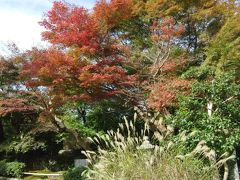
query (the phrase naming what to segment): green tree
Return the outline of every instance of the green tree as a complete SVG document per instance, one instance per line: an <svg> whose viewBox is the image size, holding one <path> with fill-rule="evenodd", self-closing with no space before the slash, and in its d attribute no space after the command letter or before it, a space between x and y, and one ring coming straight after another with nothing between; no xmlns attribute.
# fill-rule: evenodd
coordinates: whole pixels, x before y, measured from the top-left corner
<svg viewBox="0 0 240 180"><path fill-rule="evenodd" d="M210 38L215 35L224 23L226 16L233 14L237 11L238 7L237 3L233 0L222 1L220 0L183 0L182 1L176 0L142 0L140 1L135 1L135 7L134 9L136 14L140 14L143 18L150 19L160 18L168 16L172 16L179 22L185 25L186 31L182 37L181 42L190 52L199 53L207 44Z"/></svg>
<svg viewBox="0 0 240 180"><path fill-rule="evenodd" d="M240 104L239 96L240 90L240 86L238 82L234 82L234 76L225 74L221 76L216 78L215 78L210 81L206 82L198 82L193 85L191 94L189 96L181 97L179 101L179 108L174 116L173 114L168 120L177 128L181 131L186 131L187 133L196 132L195 136L189 139L188 143L193 147L197 143L202 140L206 141L208 146L216 151L218 155L220 155L225 152L230 152L231 154L238 144L239 146L240 138L239 120L240 116L239 110Z"/></svg>
<svg viewBox="0 0 240 180"><path fill-rule="evenodd" d="M237 14L230 17L218 33L214 38L207 50L206 55L207 56L206 60L203 65L203 68L209 68L213 70L217 74L224 72L234 71L236 76L239 80L240 76L240 35L239 37L240 31L239 23L240 19L240 15L238 14Z"/></svg>

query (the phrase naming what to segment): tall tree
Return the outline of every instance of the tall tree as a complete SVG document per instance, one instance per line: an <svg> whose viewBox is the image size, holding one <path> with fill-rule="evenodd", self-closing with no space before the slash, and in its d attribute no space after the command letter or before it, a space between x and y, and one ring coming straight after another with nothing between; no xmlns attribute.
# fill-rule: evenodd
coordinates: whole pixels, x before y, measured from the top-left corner
<svg viewBox="0 0 240 180"><path fill-rule="evenodd" d="M231 13L235 12L237 4L236 4L235 0L222 1L220 0L201 0L197 1L193 0L182 0L184 1L172 0L168 1L162 0L149 0L145 1L135 1L135 9L136 13L140 13L144 17L148 19L160 18L167 16L173 16L177 21L182 22L185 26L185 32L182 38L182 43L188 50L193 52L197 52L198 48L204 47L209 41L205 38L206 33L211 33L210 37L211 36L217 33L223 24L226 16Z"/></svg>
<svg viewBox="0 0 240 180"><path fill-rule="evenodd" d="M240 40L239 36L240 30L238 23L239 23L240 18L239 14L235 14L228 18L228 19L224 25L214 38L212 42L210 44L206 53L207 58L203 65L203 69L209 68L211 69L217 74L225 73L230 71L234 71L235 73L236 78L240 79L240 50L239 48L240 44Z"/></svg>

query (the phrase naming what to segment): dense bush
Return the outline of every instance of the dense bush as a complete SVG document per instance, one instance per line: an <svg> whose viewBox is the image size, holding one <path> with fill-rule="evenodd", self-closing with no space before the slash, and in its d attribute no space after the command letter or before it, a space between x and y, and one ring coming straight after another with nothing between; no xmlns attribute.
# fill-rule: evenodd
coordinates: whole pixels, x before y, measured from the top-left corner
<svg viewBox="0 0 240 180"><path fill-rule="evenodd" d="M84 167L77 167L79 168L74 168L67 171L64 175L64 180L81 180L86 179L81 175L82 173L86 168Z"/></svg>
<svg viewBox="0 0 240 180"><path fill-rule="evenodd" d="M5 160L1 160L3 161L0 161L0 175L4 176L17 177L21 177L23 175L23 171L25 167L25 164L20 162L6 162Z"/></svg>
<svg viewBox="0 0 240 180"><path fill-rule="evenodd" d="M234 81L234 76L225 74L222 76L216 77L210 82L200 81L193 84L192 88L192 92L187 96L180 98L179 102L179 107L175 115L170 116L167 121L168 121L181 132L186 131L188 134L195 130L195 136L189 138L187 146L194 148L198 142L202 140L206 141L207 145L214 150L215 150L218 156L226 152L232 153L237 146L239 145L240 137L239 121L240 115L239 109L240 105L239 95L240 91L240 85Z"/></svg>

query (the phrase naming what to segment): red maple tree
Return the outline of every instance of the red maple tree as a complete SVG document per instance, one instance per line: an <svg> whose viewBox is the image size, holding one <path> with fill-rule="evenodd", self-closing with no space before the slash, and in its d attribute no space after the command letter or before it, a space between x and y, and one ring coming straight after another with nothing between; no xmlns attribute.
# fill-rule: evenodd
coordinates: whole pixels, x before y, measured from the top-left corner
<svg viewBox="0 0 240 180"><path fill-rule="evenodd" d="M133 86L136 79L136 77L132 75L128 75L126 71L122 68L124 61L123 57L118 56L114 56L103 58L96 62L92 62L85 59L80 60L75 58L74 57L56 49L40 50L36 49L29 52L29 56L30 56L32 60L26 64L22 70L22 76L27 77L26 85L30 87L36 87L43 86L48 88L49 94L63 98L79 100L92 102L93 101L110 98L118 95L126 93L127 88Z"/></svg>

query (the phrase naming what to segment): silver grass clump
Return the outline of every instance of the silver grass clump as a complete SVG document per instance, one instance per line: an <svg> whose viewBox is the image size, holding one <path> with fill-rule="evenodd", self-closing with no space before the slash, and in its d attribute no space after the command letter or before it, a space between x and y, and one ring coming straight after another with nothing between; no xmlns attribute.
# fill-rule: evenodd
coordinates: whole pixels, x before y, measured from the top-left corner
<svg viewBox="0 0 240 180"><path fill-rule="evenodd" d="M97 173L92 169L97 169L101 171L101 172L105 172L106 168L105 164L111 163L112 159L109 159L109 156L113 155L113 156L117 153L121 154L130 151L138 151L144 150L144 152L148 153L147 151L151 152L146 160L145 159L146 166L151 167L155 163L159 161L156 157L167 152L177 146L177 144L171 141L166 141L166 138L170 136L173 132L173 128L164 124L163 119L157 115L153 117L148 116L144 121L144 128L138 132L136 126L137 116L135 112L133 120L129 121L125 116L124 119L124 123L119 124L119 128L115 131L111 130L107 132L107 134L102 135L98 135L93 138L88 138L98 146L98 152L90 151L84 151L83 154L85 154L90 164L93 168L90 168L86 171L82 173L90 179L91 179L90 174ZM187 154L183 155L178 154L175 158L181 161L187 158L201 156L208 159L211 164L211 169L217 170L221 166L227 167L227 162L234 159L235 157L225 154L219 158L217 162L216 155L215 151L211 149L207 146L205 141L200 141L196 147L193 151ZM179 136L182 142L186 141L190 136L194 136L196 132L193 132L187 135L186 132L182 132ZM160 142L165 142L163 146L155 145L151 144L149 140L154 140ZM150 136L150 130L152 131L154 126L155 130L153 133L153 136ZM137 112L143 117L144 116L141 112ZM227 168L224 169L227 171Z"/></svg>

